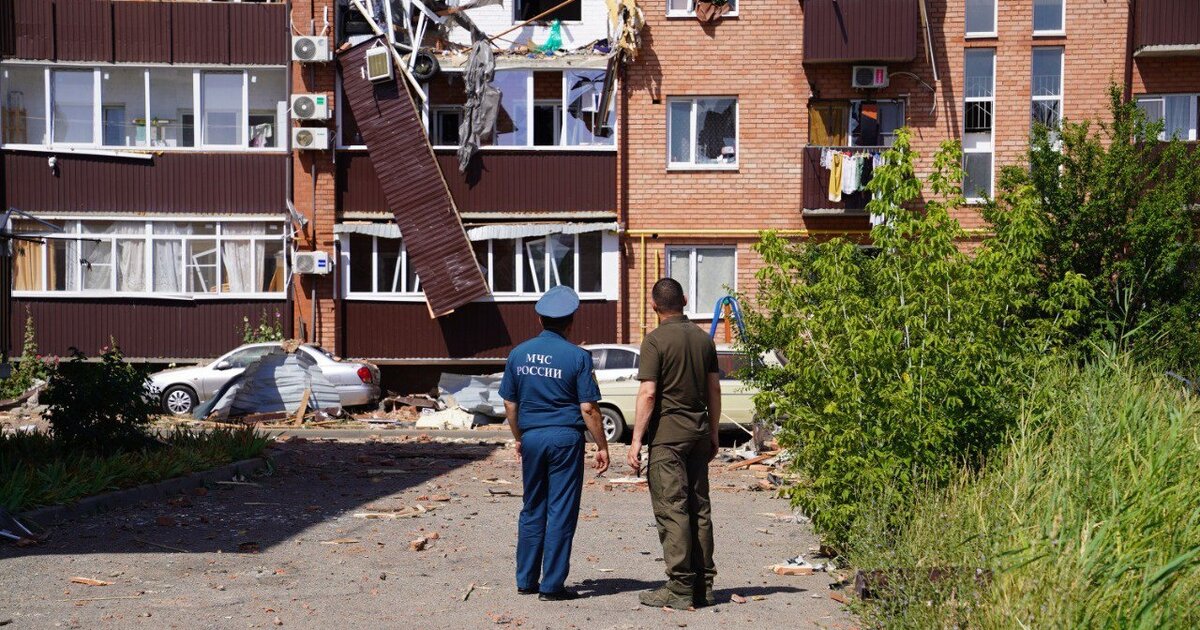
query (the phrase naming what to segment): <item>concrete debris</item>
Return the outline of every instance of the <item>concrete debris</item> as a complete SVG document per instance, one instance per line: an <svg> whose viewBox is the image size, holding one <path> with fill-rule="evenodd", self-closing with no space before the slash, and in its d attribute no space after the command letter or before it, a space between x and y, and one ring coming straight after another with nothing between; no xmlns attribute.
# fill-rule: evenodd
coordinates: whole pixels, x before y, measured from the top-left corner
<svg viewBox="0 0 1200 630"><path fill-rule="evenodd" d="M458 408L452 408L439 411L426 410L429 413L422 413L416 422L415 427L421 429L443 430L448 429L468 429L475 425L475 415Z"/></svg>
<svg viewBox="0 0 1200 630"><path fill-rule="evenodd" d="M71 577L69 581L72 583L80 584L90 586L109 586L113 583L107 581L83 577Z"/></svg>

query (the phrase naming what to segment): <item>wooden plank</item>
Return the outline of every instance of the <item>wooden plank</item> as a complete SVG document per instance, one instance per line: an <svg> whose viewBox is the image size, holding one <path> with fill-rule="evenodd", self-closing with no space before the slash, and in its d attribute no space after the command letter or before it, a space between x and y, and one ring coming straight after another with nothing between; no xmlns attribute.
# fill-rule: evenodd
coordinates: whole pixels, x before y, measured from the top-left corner
<svg viewBox="0 0 1200 630"><path fill-rule="evenodd" d="M298 424L302 423L304 417L308 410L308 405L311 394L311 388L306 388L302 395L298 408L291 420L291 424Z"/></svg>

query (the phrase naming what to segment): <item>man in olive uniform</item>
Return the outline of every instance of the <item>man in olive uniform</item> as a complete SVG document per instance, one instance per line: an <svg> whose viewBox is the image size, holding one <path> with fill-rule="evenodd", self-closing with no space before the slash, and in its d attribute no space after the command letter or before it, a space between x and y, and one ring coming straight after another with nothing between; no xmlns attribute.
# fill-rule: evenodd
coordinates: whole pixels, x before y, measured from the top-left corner
<svg viewBox="0 0 1200 630"><path fill-rule="evenodd" d="M708 466L717 453L721 397L716 349L712 340L682 313L687 302L680 283L666 277L653 285L651 305L660 318L660 325L642 340L638 378L641 382L636 403L636 420L627 460L637 475L641 470L640 451L643 443L650 445L646 474L669 581L661 588L640 594L642 605L682 609L715 604L712 586L715 575Z"/></svg>
<svg viewBox="0 0 1200 630"><path fill-rule="evenodd" d="M594 467L600 475L609 467L609 455L597 402L601 398L590 353L566 339L580 300L571 288L559 285L546 293L535 305L545 331L515 348L508 358L499 393L505 402L506 416L516 442L517 456L522 466L524 503L519 520L516 577L517 591L522 594L538 593L541 601L575 600L579 594L564 588L580 505L585 454L583 431L588 429L598 447Z"/></svg>

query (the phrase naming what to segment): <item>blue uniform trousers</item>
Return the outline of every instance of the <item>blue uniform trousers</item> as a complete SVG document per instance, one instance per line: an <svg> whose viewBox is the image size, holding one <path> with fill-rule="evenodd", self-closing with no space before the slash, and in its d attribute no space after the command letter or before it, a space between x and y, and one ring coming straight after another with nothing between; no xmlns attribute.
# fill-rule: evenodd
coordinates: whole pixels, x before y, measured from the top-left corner
<svg viewBox="0 0 1200 630"><path fill-rule="evenodd" d="M519 520L517 552L516 585L523 590L538 587L543 594L561 591L569 571L570 556L580 508L584 462L584 437L579 429L567 427L545 427L530 430L522 435L523 508Z"/></svg>

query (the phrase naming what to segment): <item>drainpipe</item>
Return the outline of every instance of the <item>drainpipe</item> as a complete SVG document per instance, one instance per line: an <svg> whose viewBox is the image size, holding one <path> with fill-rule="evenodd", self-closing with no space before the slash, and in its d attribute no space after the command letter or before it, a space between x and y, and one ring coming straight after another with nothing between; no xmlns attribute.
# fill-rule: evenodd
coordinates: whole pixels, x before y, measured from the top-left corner
<svg viewBox="0 0 1200 630"><path fill-rule="evenodd" d="M286 229L284 243L284 265L288 272L285 288L285 337L291 339L295 337L295 307L293 295L295 290L295 280L290 268L290 256L294 246L293 230L294 222L288 207L288 203L292 203L294 208L293 185L293 156L291 144L290 121L287 130L280 130L280 139L284 144L288 161L285 173L284 209ZM292 0L288 0L285 5L285 10L287 17L285 28L287 37L286 41L291 41L293 8ZM292 63L289 61L286 83L286 89L289 96L293 91Z"/></svg>
<svg viewBox="0 0 1200 630"><path fill-rule="evenodd" d="M641 267L641 280L639 292L639 325L640 331L639 342L645 339L647 327L646 316L646 312L647 270L647 266L646 233L640 234L640 249L639 264Z"/></svg>

